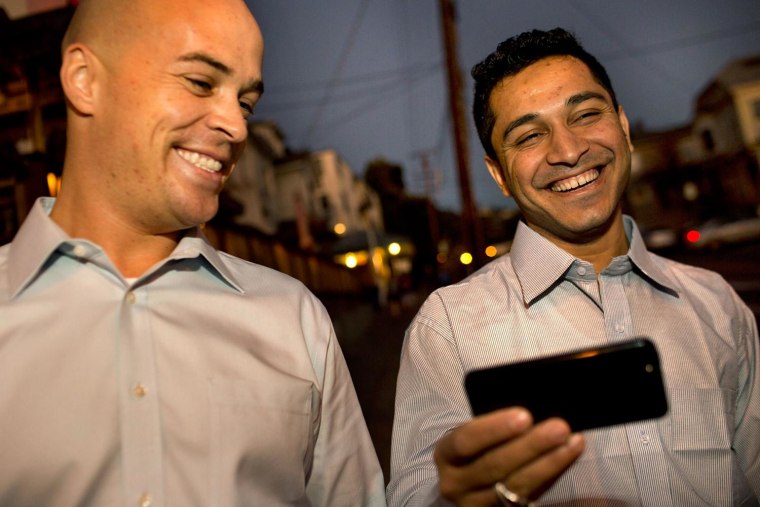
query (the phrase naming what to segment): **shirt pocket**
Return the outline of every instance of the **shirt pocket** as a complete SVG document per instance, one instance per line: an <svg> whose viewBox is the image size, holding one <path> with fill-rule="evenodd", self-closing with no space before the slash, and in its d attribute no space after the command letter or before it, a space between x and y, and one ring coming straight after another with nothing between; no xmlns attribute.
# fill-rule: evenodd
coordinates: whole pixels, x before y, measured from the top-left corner
<svg viewBox="0 0 760 507"><path fill-rule="evenodd" d="M731 389L713 388L669 388L670 398L670 417L664 419L669 422L669 439L671 450L678 452L703 451L730 451L732 442L734 421L734 399L737 393Z"/></svg>
<svg viewBox="0 0 760 507"><path fill-rule="evenodd" d="M208 384L211 409L211 484L213 504L222 507L252 505L299 505L303 500L313 452L313 428L318 395L312 382L285 374L268 372L267 377L254 382L222 379L209 379Z"/></svg>

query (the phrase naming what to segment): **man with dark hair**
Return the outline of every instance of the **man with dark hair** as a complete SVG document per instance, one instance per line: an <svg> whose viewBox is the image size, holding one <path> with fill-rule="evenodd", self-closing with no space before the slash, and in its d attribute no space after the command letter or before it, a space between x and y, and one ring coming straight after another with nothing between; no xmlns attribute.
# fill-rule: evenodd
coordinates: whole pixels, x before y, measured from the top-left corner
<svg viewBox="0 0 760 507"><path fill-rule="evenodd" d="M0 505L9 507L120 506L336 506L385 505L383 476L326 309L299 281L213 249L198 227L217 213L219 194L244 149L248 119L262 93L263 39L259 28L244 0L80 0L64 40L60 76L67 103L67 143L59 198L39 200L12 242L0 249Z"/></svg>
<svg viewBox="0 0 760 507"><path fill-rule="evenodd" d="M473 112L490 173L505 195L514 199L523 214L509 254L497 259L460 283L437 290L426 301L406 332L398 380L389 493L389 505L529 505L540 497L546 505L758 505L760 485L760 370L757 325L749 309L719 274L671 261L648 252L634 221L622 213L621 199L630 175L632 145L626 115L618 104L604 68L565 30L526 32L507 40L472 71L476 82ZM463 384L465 373L475 369L624 341L643 334L658 347L671 410L665 417L575 433L564 420L553 418L534 424L530 413L518 406L472 418Z"/></svg>

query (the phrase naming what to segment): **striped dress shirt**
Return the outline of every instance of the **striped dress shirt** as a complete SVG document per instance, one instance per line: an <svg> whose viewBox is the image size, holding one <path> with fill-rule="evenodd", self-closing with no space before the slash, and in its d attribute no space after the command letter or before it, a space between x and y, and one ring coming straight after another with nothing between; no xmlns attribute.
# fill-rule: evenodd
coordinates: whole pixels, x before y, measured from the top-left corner
<svg viewBox="0 0 760 507"><path fill-rule="evenodd" d="M648 506L757 506L760 495L760 380L757 325L751 312L719 274L678 263L648 252L632 218L624 217L630 248L627 255L616 257L598 276L591 264L570 256L520 222L510 254L497 259L461 283L439 289L426 300L406 332L398 380L388 495L389 505L449 505L438 497L437 473L433 460L433 450L441 435L472 418L462 377L470 370L615 342L642 335L650 338L659 350L670 410L663 418L586 431L586 448L581 457L541 498L541 505Z"/></svg>

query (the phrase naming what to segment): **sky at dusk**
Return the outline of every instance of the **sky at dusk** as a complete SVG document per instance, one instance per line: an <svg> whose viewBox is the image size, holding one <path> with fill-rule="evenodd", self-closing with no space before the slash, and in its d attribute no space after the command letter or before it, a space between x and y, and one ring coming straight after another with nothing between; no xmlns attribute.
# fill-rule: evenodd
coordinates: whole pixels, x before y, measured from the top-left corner
<svg viewBox="0 0 760 507"><path fill-rule="evenodd" d="M360 176L368 161L379 156L404 166L407 191L420 195L429 192L439 209L459 210L460 202L448 108L445 67L438 0L247 0L265 35L264 81L267 89L255 113L258 119L278 122L292 150L335 149ZM514 205L497 190L482 162L483 153L468 111L473 97L469 69L508 37L530 28L548 29L561 26L574 32L589 51L596 55L608 70L618 97L633 125L643 125L649 130L662 130L690 123L695 98L724 66L734 59L760 53L760 0L640 0L636 1L556 0L521 2L506 0L458 1L458 57L466 85L464 101L468 112L470 179L478 208L502 208ZM426 158L432 177L425 178L423 162Z"/></svg>

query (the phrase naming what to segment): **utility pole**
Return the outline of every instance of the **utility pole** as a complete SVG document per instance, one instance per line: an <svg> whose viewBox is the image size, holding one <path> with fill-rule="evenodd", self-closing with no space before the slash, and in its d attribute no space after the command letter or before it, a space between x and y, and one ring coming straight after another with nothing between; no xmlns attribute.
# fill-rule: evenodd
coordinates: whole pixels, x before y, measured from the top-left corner
<svg viewBox="0 0 760 507"><path fill-rule="evenodd" d="M437 184L433 171L430 165L430 158L431 150L429 149L416 150L412 155L420 160L421 172L421 179L423 186L423 191L425 196L432 201L434 200Z"/></svg>
<svg viewBox="0 0 760 507"><path fill-rule="evenodd" d="M473 255L475 268L483 264L484 254L482 229L472 194L470 182L468 159L467 128L463 96L462 76L460 67L458 62L457 49L455 0L439 0L446 61L449 95L449 101L452 123L462 209L462 240L465 247Z"/></svg>

